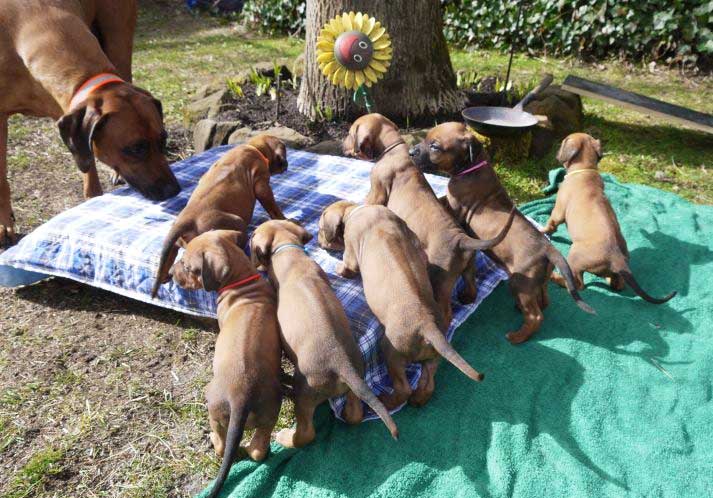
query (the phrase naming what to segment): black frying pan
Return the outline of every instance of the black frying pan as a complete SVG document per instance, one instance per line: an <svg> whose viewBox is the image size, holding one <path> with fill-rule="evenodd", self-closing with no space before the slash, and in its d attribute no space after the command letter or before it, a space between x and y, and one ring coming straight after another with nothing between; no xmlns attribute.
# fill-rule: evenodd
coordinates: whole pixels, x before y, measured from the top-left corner
<svg viewBox="0 0 713 498"><path fill-rule="evenodd" d="M536 88L529 92L514 108L504 107L470 107L461 112L468 125L486 136L512 136L521 134L535 126L539 122L532 114L523 111L523 107L532 100L540 92L549 86L553 82L552 74L547 74Z"/></svg>

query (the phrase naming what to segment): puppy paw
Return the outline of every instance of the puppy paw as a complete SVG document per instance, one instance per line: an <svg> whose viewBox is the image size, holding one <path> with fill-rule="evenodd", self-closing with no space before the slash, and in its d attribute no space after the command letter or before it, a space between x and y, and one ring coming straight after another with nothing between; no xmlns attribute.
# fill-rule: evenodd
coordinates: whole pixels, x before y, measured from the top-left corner
<svg viewBox="0 0 713 498"><path fill-rule="evenodd" d="M264 460L267 456L270 448L257 448L249 445L243 448L249 457L249 458L256 462L260 462Z"/></svg>
<svg viewBox="0 0 713 498"><path fill-rule="evenodd" d="M296 447L295 442L294 444L295 429L281 429L278 433L275 439L281 445L288 448L292 448Z"/></svg>
<svg viewBox="0 0 713 498"><path fill-rule="evenodd" d="M217 456L222 458L224 453L224 444L223 440L219 437L217 433L211 432L209 437L213 446Z"/></svg>
<svg viewBox="0 0 713 498"><path fill-rule="evenodd" d="M335 269L336 274L344 278L350 279L355 277L356 273L346 267L346 265L342 262L337 265Z"/></svg>
<svg viewBox="0 0 713 498"><path fill-rule="evenodd" d="M6 213L4 212L0 213L0 248L8 247L12 245L16 242L17 238L15 230L15 218L11 209Z"/></svg>

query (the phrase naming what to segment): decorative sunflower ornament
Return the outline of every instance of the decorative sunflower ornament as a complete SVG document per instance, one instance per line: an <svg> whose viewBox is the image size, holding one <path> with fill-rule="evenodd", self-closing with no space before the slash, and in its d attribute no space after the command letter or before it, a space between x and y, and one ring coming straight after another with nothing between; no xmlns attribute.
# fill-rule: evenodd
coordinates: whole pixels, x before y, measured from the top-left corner
<svg viewBox="0 0 713 498"><path fill-rule="evenodd" d="M390 37L380 22L366 14L350 12L336 17L324 25L317 41L317 61L324 75L335 85L360 92L368 102L365 87L369 87L383 78L391 63L392 49Z"/></svg>

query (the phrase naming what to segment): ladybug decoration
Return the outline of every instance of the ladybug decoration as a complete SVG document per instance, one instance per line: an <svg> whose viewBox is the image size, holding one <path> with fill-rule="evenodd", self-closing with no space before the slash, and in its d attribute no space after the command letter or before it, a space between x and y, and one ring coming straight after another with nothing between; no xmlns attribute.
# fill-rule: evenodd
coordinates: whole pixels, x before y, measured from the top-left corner
<svg viewBox="0 0 713 498"><path fill-rule="evenodd" d="M366 14L350 12L336 17L324 26L317 41L317 61L324 75L334 84L347 89L365 91L364 87L369 87L382 78L388 69L392 56L391 40L386 30L378 21Z"/></svg>

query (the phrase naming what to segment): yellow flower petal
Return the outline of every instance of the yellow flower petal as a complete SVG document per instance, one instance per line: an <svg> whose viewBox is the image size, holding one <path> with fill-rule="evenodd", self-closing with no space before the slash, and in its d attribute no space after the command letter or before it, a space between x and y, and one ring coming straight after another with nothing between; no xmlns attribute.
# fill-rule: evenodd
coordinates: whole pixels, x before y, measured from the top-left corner
<svg viewBox="0 0 713 498"><path fill-rule="evenodd" d="M344 32L344 26L343 26L341 17L337 16L339 17L337 17L330 21L330 26L332 30L336 35L337 36Z"/></svg>
<svg viewBox="0 0 713 498"><path fill-rule="evenodd" d="M377 72L384 73L388 70L388 66L383 64L379 61L374 59L369 64L369 66Z"/></svg>
<svg viewBox="0 0 713 498"><path fill-rule="evenodd" d="M376 22L375 18L371 17L369 17L365 15L365 17L363 21L363 25L361 31L366 34L369 35L373 29Z"/></svg>
<svg viewBox="0 0 713 498"><path fill-rule="evenodd" d="M324 66L322 70L323 74L328 77L332 75L341 65L335 60L334 60L324 65Z"/></svg>
<svg viewBox="0 0 713 498"><path fill-rule="evenodd" d="M354 29L361 31L362 29L363 24L363 20L364 18L362 13L358 12L355 17L354 20Z"/></svg>
<svg viewBox="0 0 713 498"><path fill-rule="evenodd" d="M380 61L390 61L392 58L392 52L388 52L381 50L379 51L375 51L372 58Z"/></svg>
<svg viewBox="0 0 713 498"><path fill-rule="evenodd" d="M374 43L373 48L374 46L374 50L381 50L387 48L391 46L391 40L387 38L383 39L382 37L382 39Z"/></svg>
<svg viewBox="0 0 713 498"><path fill-rule="evenodd" d="M355 76L354 72L352 71L346 71L345 80L344 78L345 85L347 89L351 89L354 88Z"/></svg>
<svg viewBox="0 0 713 498"><path fill-rule="evenodd" d="M331 50L327 52L321 52L317 57L317 62L320 63L326 63L335 60L334 58L334 54Z"/></svg>
<svg viewBox="0 0 713 498"><path fill-rule="evenodd" d="M329 41L333 42L337 39L335 34L331 32L331 28L328 30L326 27L322 29L318 38L318 41Z"/></svg>
<svg viewBox="0 0 713 498"><path fill-rule="evenodd" d="M316 45L316 49L319 51L333 51L334 49L334 45L335 45L333 41L323 40L318 40L317 44Z"/></svg>
<svg viewBox="0 0 713 498"><path fill-rule="evenodd" d="M386 33L386 29L383 26L373 30L372 31L369 35L369 39L370 38L372 42L376 42L380 38Z"/></svg>
<svg viewBox="0 0 713 498"><path fill-rule="evenodd" d="M366 79L363 71L359 71L355 72L355 83L357 88L363 84L365 83Z"/></svg>
<svg viewBox="0 0 713 498"><path fill-rule="evenodd" d="M331 81L333 85L338 85L343 81L343 77L345 72L345 69L340 65L331 77Z"/></svg>
<svg viewBox="0 0 713 498"><path fill-rule="evenodd" d="M351 19L349 14L345 12L342 16L342 20L343 30L345 31L349 31L353 29Z"/></svg>
<svg viewBox="0 0 713 498"><path fill-rule="evenodd" d="M372 82L377 82L378 80L378 74L371 68L367 66L363 71L367 79L367 83Z"/></svg>

